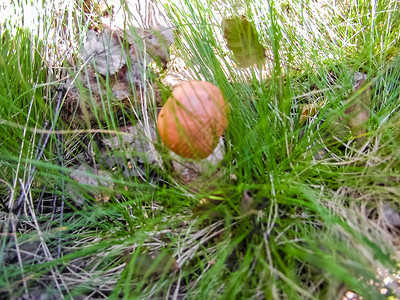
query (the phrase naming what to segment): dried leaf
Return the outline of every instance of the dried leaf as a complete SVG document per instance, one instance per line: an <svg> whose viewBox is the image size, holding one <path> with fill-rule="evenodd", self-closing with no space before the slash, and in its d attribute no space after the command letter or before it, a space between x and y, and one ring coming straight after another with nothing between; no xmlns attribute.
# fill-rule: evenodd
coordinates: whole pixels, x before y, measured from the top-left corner
<svg viewBox="0 0 400 300"><path fill-rule="evenodd" d="M195 181L203 174L211 168L218 165L220 161L222 161L224 157L225 151L223 138L221 137L217 146L213 152L207 158L200 160L188 160L181 157L170 151L172 159L172 165L178 176L183 182L187 184L191 183Z"/></svg>
<svg viewBox="0 0 400 300"><path fill-rule="evenodd" d="M249 22L244 16L241 17L225 18L222 23L223 32L229 48L233 53L240 67L249 67L258 64L264 63L265 59L265 49L261 43L259 42L258 33L253 23Z"/></svg>
<svg viewBox="0 0 400 300"><path fill-rule="evenodd" d="M366 124L368 120L370 115L371 99L370 87L365 88L365 82L368 76L357 71L354 77L354 89L356 93L361 89L366 89L359 95L358 95L354 102L354 104L345 111L346 118L348 125L351 130L353 136L356 137L356 142L359 147L365 142Z"/></svg>
<svg viewBox="0 0 400 300"><path fill-rule="evenodd" d="M107 202L110 198L113 192L114 183L112 182L112 178L110 174L106 171L102 170L96 170L85 164L81 164L74 171L70 173L70 178L81 184L92 186L91 191L92 194L97 201ZM80 204L83 203L82 195L78 194L72 187L68 187L69 193L73 195L75 200ZM109 192L100 191L99 186L108 187L110 188ZM102 179L95 178L93 175L102 177Z"/></svg>
<svg viewBox="0 0 400 300"><path fill-rule="evenodd" d="M70 177L74 180L82 184L90 185L95 186L99 186L99 184L105 186L113 186L113 183L111 181L111 176L103 171L97 171L88 166L89 165L80 164L77 169L70 173ZM103 176L105 180L95 178L91 176L89 174Z"/></svg>
<svg viewBox="0 0 400 300"><path fill-rule="evenodd" d="M353 88L357 97L347 101L346 105L350 105L349 101L351 101L351 106L346 109L343 116L340 117L328 127L329 134L337 140L342 140L350 135L356 138L356 147L361 147L365 141L366 125L370 115L371 98L370 87L365 88L365 81L368 75L357 72L354 76L354 84ZM366 89L361 93L357 92L361 89Z"/></svg>
<svg viewBox="0 0 400 300"><path fill-rule="evenodd" d="M385 217L387 221L390 225L395 227L400 228L400 214L399 212L394 210L390 204L386 203L384 203L383 208L383 212Z"/></svg>
<svg viewBox="0 0 400 300"><path fill-rule="evenodd" d="M122 100L127 99L130 97L131 97L132 92L131 94L130 84L127 82L117 82L112 86L112 90L113 94L118 100Z"/></svg>
<svg viewBox="0 0 400 300"><path fill-rule="evenodd" d="M166 66L166 62L169 61L169 46L174 43L174 36L171 22L170 22L164 7L159 1L113 1L114 14L111 22L106 23L112 23L113 28L117 29L126 40L132 45L136 45L139 50L145 46L147 53L156 61ZM145 61L149 62L148 57ZM143 45L143 40L145 45Z"/></svg>
<svg viewBox="0 0 400 300"><path fill-rule="evenodd" d="M109 138L104 138L101 140L104 145L108 147L108 152L115 152L121 150L126 153L129 153L130 156L137 155L138 159L141 163L147 163L156 164L158 160L157 153L155 153L153 144L156 142L156 132L153 124L149 124L147 130L149 131L150 137L146 136L146 129L142 124L138 123L133 126L122 127L118 130L129 133L129 135L125 135L117 136L114 135Z"/></svg>
<svg viewBox="0 0 400 300"><path fill-rule="evenodd" d="M108 8L107 4L105 0L95 0L97 1L91 0L84 0L82 1L76 0L76 3L79 7L81 4L85 13L90 13L94 12L98 14L98 15L102 15L105 14Z"/></svg>
<svg viewBox="0 0 400 300"><path fill-rule="evenodd" d="M312 103L304 105L302 108L302 110L299 122L302 124L309 118L312 117L325 105L326 102L327 101L323 100L316 103Z"/></svg>
<svg viewBox="0 0 400 300"><path fill-rule="evenodd" d="M243 193L243 196L241 202L240 210L243 215L251 210L256 209L256 204L252 196L251 196L249 191L245 190Z"/></svg>
<svg viewBox="0 0 400 300"><path fill-rule="evenodd" d="M109 30L105 30L97 36L94 30L89 30L88 32L87 39L82 50L82 54L85 62L87 61L94 66L95 70L104 76L108 73L111 75L115 74L126 62L126 55L125 51L122 46L117 34Z"/></svg>
<svg viewBox="0 0 400 300"><path fill-rule="evenodd" d="M157 29L147 30L143 30L141 35L143 35L146 46L146 50L149 55L158 63L165 67L170 60L169 48L174 42L173 30L166 28L159 28Z"/></svg>
<svg viewBox="0 0 400 300"><path fill-rule="evenodd" d="M220 213L216 210L217 206L221 204L223 202L223 198L219 199L218 197L214 197L214 199L206 198L202 198L199 203L199 204L194 207L193 212L193 217L196 217L208 213L209 218L214 219L218 219L221 217Z"/></svg>

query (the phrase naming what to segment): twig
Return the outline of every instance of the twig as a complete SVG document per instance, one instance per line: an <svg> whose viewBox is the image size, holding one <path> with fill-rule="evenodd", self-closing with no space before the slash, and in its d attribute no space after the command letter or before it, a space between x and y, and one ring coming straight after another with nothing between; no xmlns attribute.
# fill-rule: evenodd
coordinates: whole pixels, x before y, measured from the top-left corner
<svg viewBox="0 0 400 300"><path fill-rule="evenodd" d="M63 219L64 203L65 199L64 188L64 173L62 170L64 166L64 153L63 140L63 136L58 134L56 134L57 144L57 159L58 163L61 168L60 172L61 174L61 188L60 186L61 194L60 213L59 218L60 222L59 225L60 229L63 225ZM58 241L57 254L57 258L61 258L61 244L62 240L61 235L61 230L59 233Z"/></svg>
<svg viewBox="0 0 400 300"><path fill-rule="evenodd" d="M340 85L334 85L336 86L331 86L331 87L319 90L313 91L296 96L291 99L294 100L305 98L314 95L326 92L327 91L331 91L332 89L341 88L343 87Z"/></svg>
<svg viewBox="0 0 400 300"><path fill-rule="evenodd" d="M43 204L42 206L43 200L44 194L46 190L46 186L43 186L42 191L40 195L38 203L36 209L37 212L39 213L43 213ZM39 212L39 209L41 205L42 207L41 211Z"/></svg>
<svg viewBox="0 0 400 300"><path fill-rule="evenodd" d="M178 299L180 284L182 277L182 269L180 269L180 272L176 288L172 299L176 300Z"/></svg>
<svg viewBox="0 0 400 300"><path fill-rule="evenodd" d="M114 134L124 136L130 136L132 135L128 132L124 132L115 130L103 129L90 129L68 130L57 130L49 129L51 130L41 129L34 129L28 128L25 130L37 133L48 134L60 134L64 135L73 133L75 134L90 133L94 134L99 133L110 134ZM6 120L4 120L0 119L0 125L6 125L15 128L24 129L25 127L26 126L22 125Z"/></svg>
<svg viewBox="0 0 400 300"><path fill-rule="evenodd" d="M22 126L23 132L23 136L20 148L19 156L18 161L17 168L15 172L15 177L13 185L13 187L10 194L8 206L8 207L10 211L13 207L14 201L14 195L17 185L19 171L21 163L23 149L24 147L25 139L27 131L29 118L30 116L33 103L33 98L29 104L29 108L27 114L27 119L25 125L26 126Z"/></svg>
<svg viewBox="0 0 400 300"><path fill-rule="evenodd" d="M25 290L25 293L28 297L29 299L29 294L24 272L24 270L22 260L20 253L19 245L16 232L17 228L16 221L15 223L15 218L14 214L11 214L11 223L13 234L15 241L15 247L19 265L20 265L22 280L23 285Z"/></svg>
<svg viewBox="0 0 400 300"><path fill-rule="evenodd" d="M30 214L33 222L33 226L34 226L38 235L43 251L45 256L48 261L52 261L54 259L53 258L47 245L43 236L43 233L40 227L36 217L35 211L33 205L33 200L31 199L27 201L26 200L28 210L28 214ZM68 291L63 279L60 275L58 269L53 269L55 268L51 267L50 270L53 276L54 282L56 287L60 294L59 295L61 299L64 299L60 285L57 278L59 278L62 283L66 289L67 293ZM24 186L21 180L21 185L23 190L24 190ZM25 196L26 195L26 191L23 191ZM27 195L26 198L28 198Z"/></svg>
<svg viewBox="0 0 400 300"><path fill-rule="evenodd" d="M21 206L22 202L25 197L24 190L27 190L31 184L33 179L33 174L34 174L36 170L36 166L34 164L28 175L28 178L22 190L17 202L14 206L12 202L11 204L12 199L10 199L9 208L15 212L16 211L20 211ZM51 125L50 131L51 133L54 127L55 127L56 121L60 111L62 101L65 95L65 90L62 88L58 90L56 106L55 113L53 121ZM44 139L43 140L43 144L39 147L37 152L35 156L35 160L40 160L44 153L47 144L51 134L47 133L44 138L42 136L40 140Z"/></svg>

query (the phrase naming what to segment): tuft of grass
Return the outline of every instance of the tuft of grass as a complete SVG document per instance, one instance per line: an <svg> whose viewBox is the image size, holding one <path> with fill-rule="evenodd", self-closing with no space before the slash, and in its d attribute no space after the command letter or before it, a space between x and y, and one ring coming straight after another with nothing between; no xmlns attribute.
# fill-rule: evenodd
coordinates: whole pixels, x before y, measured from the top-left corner
<svg viewBox="0 0 400 300"><path fill-rule="evenodd" d="M318 1L218 1L183 0L162 2L175 31L175 53L185 64L189 78L210 81L220 88L231 107L229 127L224 136L226 151L217 176L200 178L200 184L184 185L168 167L169 154L159 150L155 166L145 157L132 164L143 171L140 176L126 176L126 168L139 154L125 145L122 140L128 136L120 127L138 124L143 126L148 143L157 114L153 75L144 60L144 43L137 43L141 86L135 88L140 102L132 101L127 107L117 102L110 89L111 76L97 79L97 84L86 86L84 80L89 77L90 67L81 59L80 51L89 27L99 21L98 10L78 1L59 6L59 10L42 3L39 32L22 29L19 21L10 19L5 22L0 36L0 215L1 219L0 260L0 297L37 297L44 294L50 299L65 297L144 299L155 298L336 299L351 290L366 299L379 299L400 294L394 284L384 284L380 273L398 274L398 228L388 219L388 211L398 215L399 189L399 46L398 36L400 21L397 1L387 0L334 3ZM242 15L256 27L262 45L267 49L265 64L260 67L239 68L223 38L222 19ZM363 143L360 148L351 135L337 130L351 104L364 94L352 91L356 71L367 74L365 90L369 90L370 112ZM85 96L66 121L62 116L70 90L60 89L66 78L74 83ZM299 120L305 104L317 105L319 111L303 123ZM118 144L104 150L99 141L107 138ZM102 85L108 91L98 99L93 94ZM149 153L162 149L161 143L156 142ZM78 168L86 156L88 167ZM110 166L106 159L111 157L118 162ZM135 62L127 62L132 69Z"/></svg>

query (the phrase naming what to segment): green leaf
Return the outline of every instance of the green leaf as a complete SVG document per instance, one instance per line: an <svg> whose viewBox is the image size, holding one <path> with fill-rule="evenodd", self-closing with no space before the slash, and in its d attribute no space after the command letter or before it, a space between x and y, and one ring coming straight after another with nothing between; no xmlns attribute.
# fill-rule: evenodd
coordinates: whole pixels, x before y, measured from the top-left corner
<svg viewBox="0 0 400 300"><path fill-rule="evenodd" d="M255 64L262 64L265 60L265 49L258 39L258 33L253 23L248 21L244 16L241 17L225 18L222 23L223 32L229 48L233 53L237 62L240 67L249 67Z"/></svg>

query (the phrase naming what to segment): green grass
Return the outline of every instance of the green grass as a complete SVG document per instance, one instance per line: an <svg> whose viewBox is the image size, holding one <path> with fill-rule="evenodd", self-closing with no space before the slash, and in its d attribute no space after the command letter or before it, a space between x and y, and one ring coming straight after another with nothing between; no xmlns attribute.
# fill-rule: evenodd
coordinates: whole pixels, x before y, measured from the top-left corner
<svg viewBox="0 0 400 300"><path fill-rule="evenodd" d="M158 79L146 68L139 69L146 91L137 90L144 102L123 106L115 100L110 85L112 75L103 80L107 91L96 105L93 93L98 86L85 87L81 74L88 76L88 68L78 55L88 27L99 18L94 11L92 21L84 17L81 7L70 4L60 7L62 15L46 6L42 20L43 32L30 32L10 17L0 33L0 213L1 218L0 259L0 297L16 299L27 293L33 300L43 293L50 299L64 297L144 299L154 298L225 299L338 299L350 290L368 300L400 296L395 284L386 285L387 293L382 296L383 278L377 276L379 268L393 275L398 273L398 231L384 215L387 205L397 214L400 191L399 113L400 105L399 31L400 21L397 2L389 0L352 2L340 4L305 1L255 1L237 2L183 0L164 3L175 32L174 50L191 72L193 79L206 80L218 86L230 104L229 126L225 134L226 153L216 176L204 175L196 182L185 186L167 164L170 158L159 140L153 146L159 153L157 160L163 167L149 163L146 157L137 165L143 169L141 176L124 176L128 162L139 154L125 145L104 150L96 144L113 134L120 143L128 135L120 130L123 125L141 123L149 130L157 114L153 85ZM261 68L237 68L223 38L221 24L223 18L243 15L255 24L262 44L267 50L266 63ZM353 91L353 75L357 70L368 76L366 89L370 89L370 112L362 145L358 145L351 135L338 130L347 109L362 96ZM65 123L57 107L66 101L56 89L66 75L88 94L80 107L90 112ZM301 124L299 120L303 105L322 102L326 103L314 117ZM78 174L100 183L96 186L72 180ZM86 158L95 165L87 170L74 170ZM113 167L104 162L104 154L121 159ZM143 56L143 44L136 49ZM63 44L67 52L57 52Z"/></svg>

